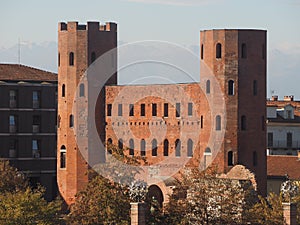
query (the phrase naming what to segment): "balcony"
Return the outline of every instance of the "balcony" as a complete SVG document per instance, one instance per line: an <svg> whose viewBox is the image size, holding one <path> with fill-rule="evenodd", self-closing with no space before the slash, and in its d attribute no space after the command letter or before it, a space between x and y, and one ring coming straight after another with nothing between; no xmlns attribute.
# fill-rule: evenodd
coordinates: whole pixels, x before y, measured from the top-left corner
<svg viewBox="0 0 300 225"><path fill-rule="evenodd" d="M40 131L40 126L38 125L32 125L32 132L35 133L39 133Z"/></svg>
<svg viewBox="0 0 300 225"><path fill-rule="evenodd" d="M17 101L15 100L10 100L9 103L10 108L16 108L17 106Z"/></svg>
<svg viewBox="0 0 300 225"><path fill-rule="evenodd" d="M300 149L300 141L291 141L287 142L286 140L280 140L276 141L273 141L273 143L268 143L268 146L266 146L270 149Z"/></svg>
<svg viewBox="0 0 300 225"><path fill-rule="evenodd" d="M12 133L16 133L17 129L15 125L10 125L9 128L9 132Z"/></svg>
<svg viewBox="0 0 300 225"><path fill-rule="evenodd" d="M37 100L33 100L33 108L35 109L40 108L40 102Z"/></svg>
<svg viewBox="0 0 300 225"><path fill-rule="evenodd" d="M32 157L35 158L40 158L40 155L39 150L33 150L32 153Z"/></svg>
<svg viewBox="0 0 300 225"><path fill-rule="evenodd" d="M16 150L14 149L9 149L9 157L12 158L16 158L17 154Z"/></svg>

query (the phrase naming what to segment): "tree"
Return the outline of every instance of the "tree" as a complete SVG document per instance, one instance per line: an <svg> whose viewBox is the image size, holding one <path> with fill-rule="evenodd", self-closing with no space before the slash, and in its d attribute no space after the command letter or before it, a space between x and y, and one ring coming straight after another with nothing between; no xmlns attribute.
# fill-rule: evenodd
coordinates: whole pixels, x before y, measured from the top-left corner
<svg viewBox="0 0 300 225"><path fill-rule="evenodd" d="M250 215L248 219L251 224L255 224L260 225L258 224L273 225L282 225L286 224L284 222L282 206L282 197L281 195L277 195L273 193L270 193L268 197L266 199L260 196L259 195L259 200L249 211Z"/></svg>
<svg viewBox="0 0 300 225"><path fill-rule="evenodd" d="M202 173L197 169L191 169L184 174L181 182L177 182L180 185L175 188L167 208L166 219L169 224L180 224L182 225L189 224L245 224L247 219L245 216L249 208L255 203L256 195L254 190L250 182L234 180L230 179L218 178L215 168L211 168Z"/></svg>
<svg viewBox="0 0 300 225"><path fill-rule="evenodd" d="M25 176L21 173L17 171L17 169L11 166L10 166L8 161L2 161L1 159L0 164L0 193L2 193L8 191L25 190L28 185L28 183L24 177Z"/></svg>
<svg viewBox="0 0 300 225"><path fill-rule="evenodd" d="M41 186L34 190L29 186L27 181L24 176L15 169L16 168L11 167L7 161L0 161L0 224L9 225L29 225L33 224L46 225L58 224L61 222L59 219L61 207L61 200L56 200L52 202L48 203L43 197L45 191Z"/></svg>
<svg viewBox="0 0 300 225"><path fill-rule="evenodd" d="M127 188L120 185L111 181L106 178L100 176L96 176L87 186L87 188L83 191L77 194L75 204L71 207L71 211L67 218L67 224L80 224L84 225L91 224L115 224L122 225L129 224L130 220L130 201Z"/></svg>
<svg viewBox="0 0 300 225"><path fill-rule="evenodd" d="M30 187L28 187L24 190L19 190L11 192L6 191L6 192L0 194L0 224L11 225L29 225L33 224L46 225L52 225L60 224L61 220L59 219L61 207L61 202L58 200L49 203L43 198L44 190L41 188L32 191Z"/></svg>

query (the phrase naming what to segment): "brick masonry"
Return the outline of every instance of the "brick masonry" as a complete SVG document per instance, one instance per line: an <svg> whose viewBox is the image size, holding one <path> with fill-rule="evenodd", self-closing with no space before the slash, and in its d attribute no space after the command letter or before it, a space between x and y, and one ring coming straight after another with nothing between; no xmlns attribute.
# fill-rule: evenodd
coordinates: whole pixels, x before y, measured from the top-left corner
<svg viewBox="0 0 300 225"><path fill-rule="evenodd" d="M265 138L266 86L266 31L256 30L210 30L200 32L201 59L200 64L201 69L200 83L160 85L117 86L117 79L116 74L108 81L106 87L100 93L95 112L88 112L88 116L96 116L97 127L100 139L104 142L110 140L117 145L120 140L129 155L130 139L134 144L134 154L140 156L141 150L145 145L145 156L149 165L158 165L162 163L169 163L166 170L158 172L159 176L167 176L171 166L195 166L203 169L211 163L217 165L220 172L227 173L235 164L242 164L255 173L259 192L266 195L266 142ZM101 28L107 32L100 31L98 23L88 23L87 27L73 22L67 24L61 23L59 31L59 50L60 56L59 79L59 87L63 84L67 85L66 97L62 97L61 88L59 88L59 103L58 112L63 122L58 130L58 149L65 144L67 148L67 164L65 169L58 168L58 182L61 194L68 204L73 203L75 193L83 188L88 181L87 172L88 166L77 149L73 130L68 123L72 108L75 91L83 73L91 63L90 54L97 49L97 54L102 54L106 51L116 46L116 25L111 23ZM75 54L75 61L74 66L69 66L68 55L72 50ZM168 156L164 155L164 142L167 138L169 143ZM176 104L180 103L180 115L176 115ZM221 44L220 54L217 58L217 43ZM130 115L130 104L134 105L133 115ZM155 103L157 114L153 116L152 111ZM154 142L157 147L157 154L153 154ZM89 149L89 141L87 136L86 148ZM168 115L165 114L166 103L168 108ZM111 104L111 115L107 115ZM181 144L177 148L176 155L176 142ZM166 200L168 193L163 193Z"/></svg>

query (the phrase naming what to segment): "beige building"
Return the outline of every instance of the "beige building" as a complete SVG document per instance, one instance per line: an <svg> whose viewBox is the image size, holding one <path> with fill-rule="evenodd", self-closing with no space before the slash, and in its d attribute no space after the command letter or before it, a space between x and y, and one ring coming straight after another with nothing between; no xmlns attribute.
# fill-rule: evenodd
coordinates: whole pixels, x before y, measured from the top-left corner
<svg viewBox="0 0 300 225"><path fill-rule="evenodd" d="M269 100L267 102L267 155L297 155L300 148L300 101L294 101L294 96L284 96L284 100L278 100L278 96L274 96Z"/></svg>

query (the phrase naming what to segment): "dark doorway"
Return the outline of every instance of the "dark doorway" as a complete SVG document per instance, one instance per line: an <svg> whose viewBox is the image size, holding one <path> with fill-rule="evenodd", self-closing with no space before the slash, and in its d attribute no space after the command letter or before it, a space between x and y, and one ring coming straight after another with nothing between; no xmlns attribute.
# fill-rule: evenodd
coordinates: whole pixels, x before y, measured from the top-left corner
<svg viewBox="0 0 300 225"><path fill-rule="evenodd" d="M148 194L147 198L150 199L154 198L158 202L160 207L162 207L164 199L163 196L163 194L160 188L156 185L151 185L148 190Z"/></svg>

